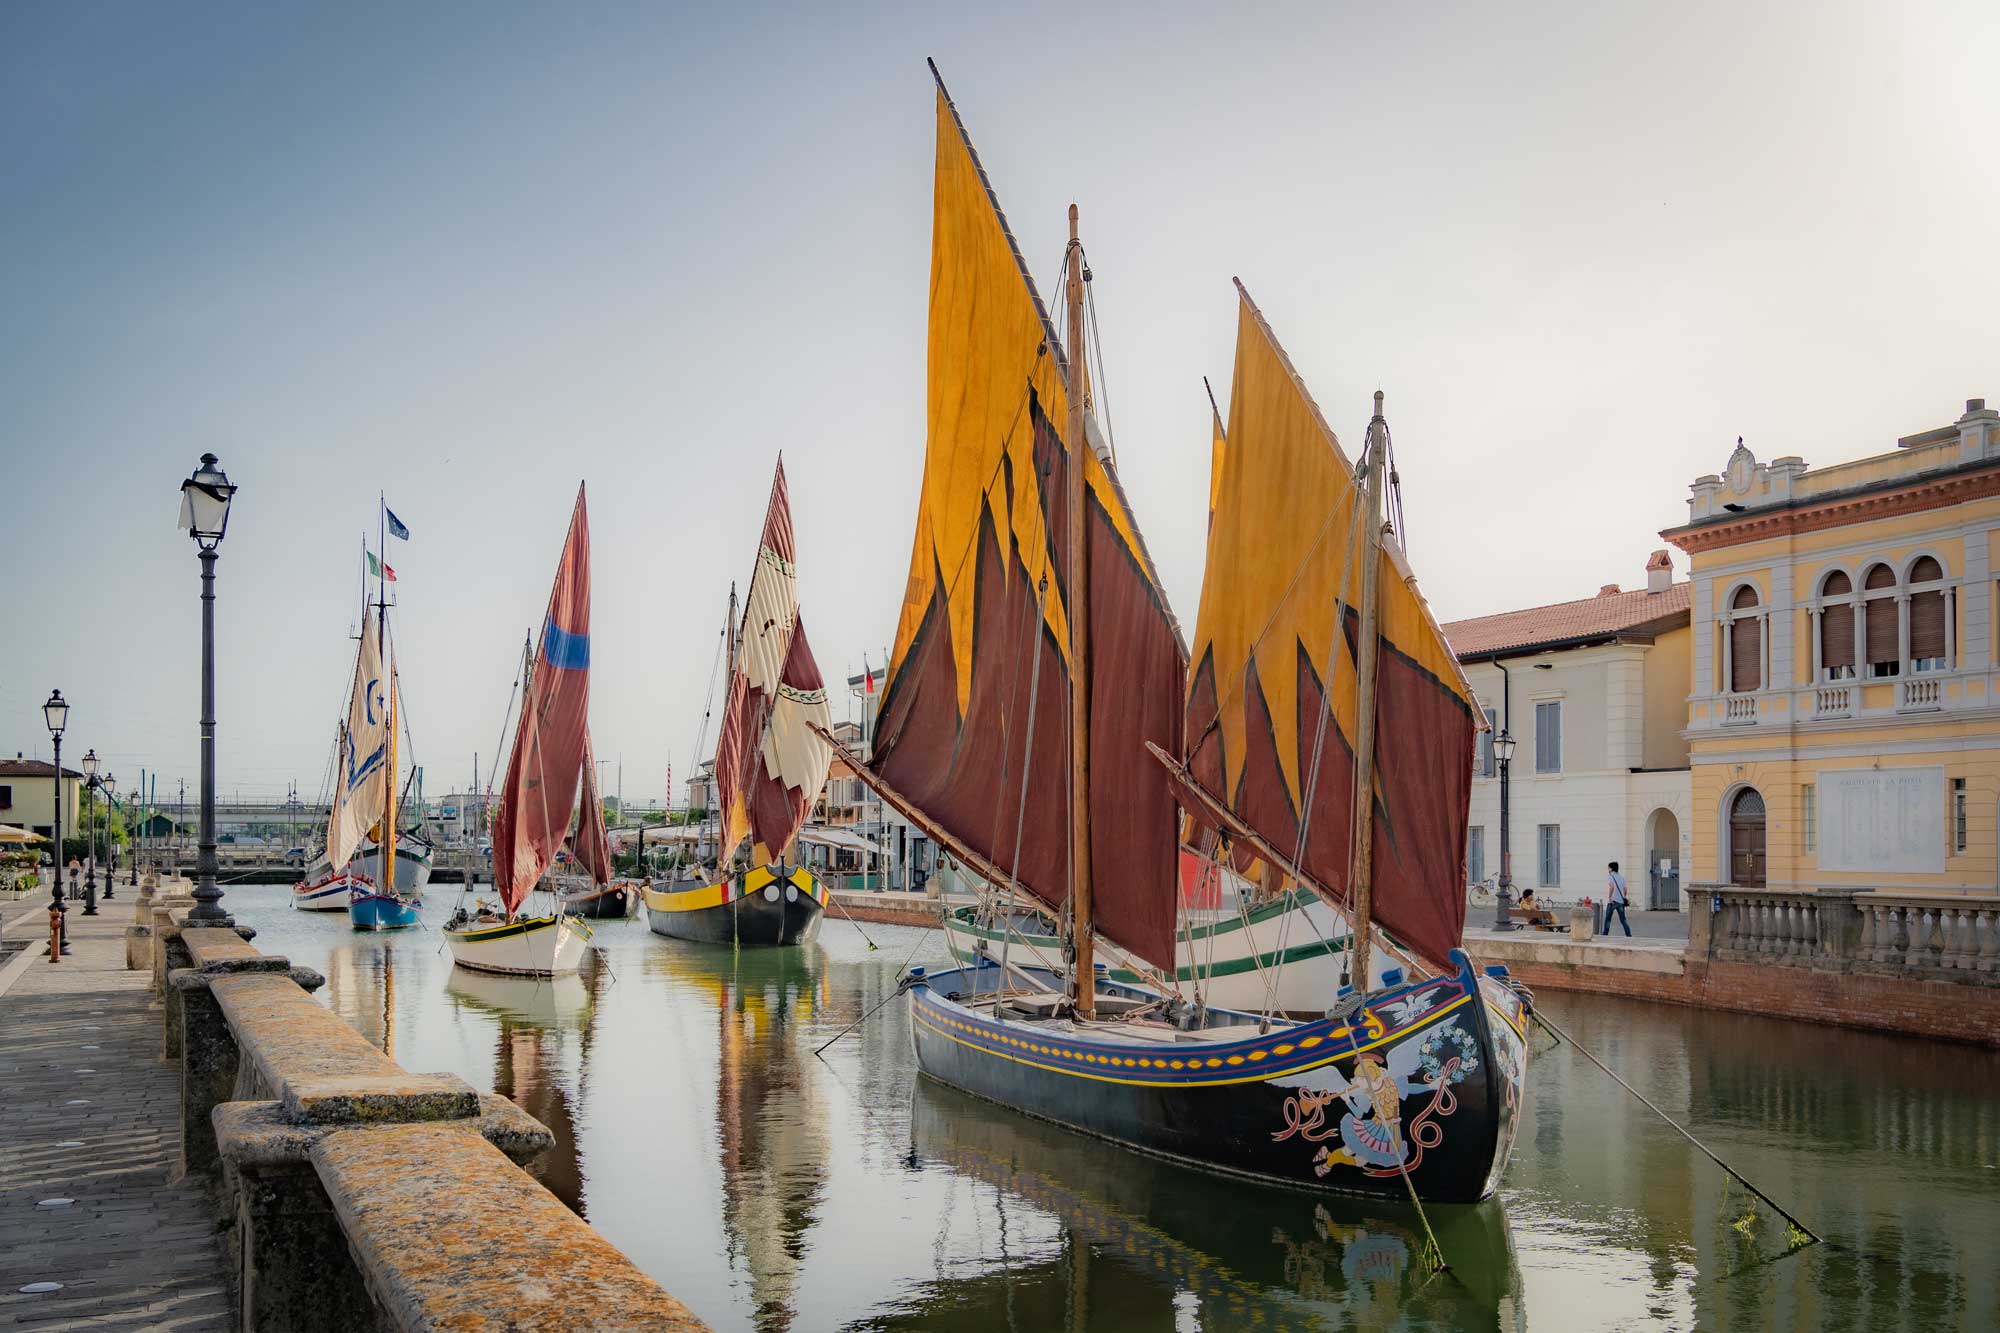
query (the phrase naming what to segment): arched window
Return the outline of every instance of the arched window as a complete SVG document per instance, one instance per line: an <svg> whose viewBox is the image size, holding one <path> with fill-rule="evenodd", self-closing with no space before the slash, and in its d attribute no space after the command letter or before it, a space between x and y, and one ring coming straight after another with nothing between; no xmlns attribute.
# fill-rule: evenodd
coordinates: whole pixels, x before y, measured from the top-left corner
<svg viewBox="0 0 2000 1333"><path fill-rule="evenodd" d="M1909 583L1915 586L1909 597L1909 653L1913 670L1919 672L1944 670L1949 668L1946 626L1948 609L1943 581L1944 573L1938 561L1930 556L1923 556L1913 563L1909 572Z"/></svg>
<svg viewBox="0 0 2000 1333"><path fill-rule="evenodd" d="M1729 678L1731 691L1738 693L1752 692L1760 688L1762 664L1762 618L1754 612L1759 605L1756 590L1746 584L1737 590L1731 600L1732 621L1729 632L1730 664Z"/></svg>
<svg viewBox="0 0 2000 1333"><path fill-rule="evenodd" d="M1765 851L1766 837L1766 815L1764 799L1755 788L1743 788L1731 801L1728 812L1729 852L1729 882L1736 887L1763 888L1766 881Z"/></svg>
<svg viewBox="0 0 2000 1333"><path fill-rule="evenodd" d="M1821 586L1819 595L1823 604L1820 613L1820 633L1822 678L1828 680L1852 679L1856 673L1855 615L1852 599L1852 582L1846 572L1836 570L1827 576Z"/></svg>
<svg viewBox="0 0 2000 1333"><path fill-rule="evenodd" d="M1885 563L1869 567L1863 580L1864 598L1864 653L1867 675L1873 677L1892 677L1900 674L1902 657L1900 644L1898 604L1895 595L1897 581L1893 572Z"/></svg>

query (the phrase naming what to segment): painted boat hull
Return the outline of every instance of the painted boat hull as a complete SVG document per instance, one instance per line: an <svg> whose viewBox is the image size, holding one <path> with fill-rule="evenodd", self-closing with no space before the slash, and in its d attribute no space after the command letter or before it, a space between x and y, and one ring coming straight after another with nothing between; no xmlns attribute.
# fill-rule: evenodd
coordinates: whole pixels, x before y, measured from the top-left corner
<svg viewBox="0 0 2000 1333"><path fill-rule="evenodd" d="M663 936L702 943L758 947L796 946L814 941L822 924L827 892L804 867L760 866L720 883L662 890L647 889L644 895L650 931Z"/></svg>
<svg viewBox="0 0 2000 1333"><path fill-rule="evenodd" d="M1351 1025L1341 1019L1279 1024L1261 1035L1253 1016L1241 1015L1244 1036L1158 1042L1076 1034L1066 1023L1002 1017L959 1001L998 990L1003 972L995 965L911 977L912 1037L921 1073L987 1100L1146 1152L1210 1170L1305 1189L1405 1199L1410 1188L1427 1201L1470 1203L1491 1196L1509 1159L1526 1075L1525 1008L1505 983L1476 975L1463 952L1453 952L1458 973L1376 991ZM1099 995L1143 999L1151 992L1100 981Z"/></svg>
<svg viewBox="0 0 2000 1333"><path fill-rule="evenodd" d="M635 887L626 885L612 885L600 892L594 891L562 896L564 911L570 915L596 919L624 919L631 915L632 902L639 895Z"/></svg>
<svg viewBox="0 0 2000 1333"><path fill-rule="evenodd" d="M345 874L320 877L294 886L292 904L295 910L322 912L345 911L356 885Z"/></svg>
<svg viewBox="0 0 2000 1333"><path fill-rule="evenodd" d="M577 972L587 950L588 936L566 916L518 918L510 923L445 929L444 933L456 965L474 970L510 975L551 976Z"/></svg>
<svg viewBox="0 0 2000 1333"><path fill-rule="evenodd" d="M431 875L431 850L423 844L399 839L394 856L396 875L393 889L404 898L419 902ZM381 849L373 842L362 845L346 868L379 885L385 883L380 873ZM322 878L331 871L323 851L312 867L310 878Z"/></svg>
<svg viewBox="0 0 2000 1333"><path fill-rule="evenodd" d="M370 890L358 888L352 892L348 906L348 912L351 925L355 930L378 931L410 928L420 924L421 920L417 905L399 897L378 894Z"/></svg>
<svg viewBox="0 0 2000 1333"><path fill-rule="evenodd" d="M1189 926L1176 942L1176 973L1183 993L1191 998L1198 983L1204 1002L1212 1007L1261 1012L1268 1007L1289 1014L1325 1013L1346 981L1350 931L1336 912L1312 893L1302 890L1241 916L1231 915ZM952 957L965 966L977 965L982 949L997 958L1005 946L1009 962L1057 971L1066 969L1061 944L1042 919L1023 913L1011 928L979 924L977 908L965 907L945 915L944 930ZM1112 982L1151 986L1150 975L1106 937L1098 936L1097 957L1108 965ZM1371 989L1380 986L1383 972L1394 963L1378 954L1372 961Z"/></svg>

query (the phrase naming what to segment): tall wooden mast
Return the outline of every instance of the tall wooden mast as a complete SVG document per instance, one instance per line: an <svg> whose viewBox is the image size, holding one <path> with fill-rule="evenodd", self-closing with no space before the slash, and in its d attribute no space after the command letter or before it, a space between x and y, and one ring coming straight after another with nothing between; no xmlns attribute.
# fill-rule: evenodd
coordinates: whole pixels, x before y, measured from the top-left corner
<svg viewBox="0 0 2000 1333"><path fill-rule="evenodd" d="M1069 854L1073 943L1075 961L1072 991L1076 1013L1085 1019L1094 1017L1095 990L1089 807L1090 672L1088 527L1086 522L1088 443L1086 433L1088 378L1084 333L1082 249L1078 232L1078 208L1070 205L1065 290L1067 329L1068 413L1064 431L1068 448L1066 615L1069 633L1070 701L1070 823Z"/></svg>
<svg viewBox="0 0 2000 1333"><path fill-rule="evenodd" d="M1376 709L1376 673L1379 644L1379 605L1378 584L1381 535L1381 496L1387 435L1381 390L1374 394L1374 414L1368 427L1357 507L1361 534L1359 579L1361 599L1357 660L1356 770L1354 791L1352 859L1350 879L1354 921L1351 982L1363 994L1368 990L1368 968L1372 939L1372 839L1374 820Z"/></svg>
<svg viewBox="0 0 2000 1333"><path fill-rule="evenodd" d="M397 683L386 628L386 500L378 496L380 533L378 540L379 554L378 583L378 640L383 657L388 686L387 718L388 722L388 743L386 749L385 785L381 837L378 841L378 892L392 896L395 891L395 854L397 802L396 771L398 718L397 713Z"/></svg>

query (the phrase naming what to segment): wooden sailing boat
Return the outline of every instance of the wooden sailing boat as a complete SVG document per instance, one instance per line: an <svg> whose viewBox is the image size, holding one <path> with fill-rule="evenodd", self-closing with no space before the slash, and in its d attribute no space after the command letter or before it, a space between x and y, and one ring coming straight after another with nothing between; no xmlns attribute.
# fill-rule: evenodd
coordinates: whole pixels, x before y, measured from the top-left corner
<svg viewBox="0 0 2000 1333"><path fill-rule="evenodd" d="M1469 1202L1490 1193L1507 1158L1525 1066L1522 1003L1500 980L1478 977L1457 944L1473 720L1468 691L1395 556L1383 562L1377 509L1387 426L1377 417L1362 485L1246 298L1192 690L1183 696L1186 657L1135 522L1109 464L1087 445L1082 263L1073 208L1065 280L1069 341L1059 345L970 144L940 82L930 341L930 430L915 552L871 763L849 758L866 781L990 884L1050 909L1066 936L1067 966L1039 969L988 953L974 966L908 976L916 1054L922 1072L993 1101L1132 1146L1217 1170L1330 1189ZM1381 987L1327 998L1333 1012L1315 1023L1189 1005L1166 989L1122 985L1098 974L1095 931L1158 970L1175 960L1177 805L1183 803L1245 851L1354 916L1354 977L1368 977L1373 925L1382 922L1440 971L1418 979L1388 968ZM1259 518L1279 533L1295 510L1307 545L1290 565L1283 546L1258 546ZM1375 714L1392 707L1400 733L1376 772ZM1298 803L1289 829L1272 806L1280 795ZM1296 764L1301 736L1312 742L1309 775ZM1209 788L1218 760L1235 785ZM1375 684L1378 656L1400 659ZM1375 839L1381 807L1397 818Z"/></svg>
<svg viewBox="0 0 2000 1333"><path fill-rule="evenodd" d="M457 911L444 931L456 964L477 970L530 975L553 975L577 971L586 949L587 931L564 912L559 901L548 915L522 915L520 908L554 859L575 810L571 849L578 864L600 885L609 882L611 865L601 803L597 800L588 728L590 645L590 577L588 525L584 491L580 486L527 687L493 833L493 869L500 910Z"/></svg>
<svg viewBox="0 0 2000 1333"><path fill-rule="evenodd" d="M831 759L831 745L818 734L830 721L824 685L800 619L796 595L796 551L782 458L776 468L754 570L740 623L735 619L732 593L729 683L714 765L714 782L721 823L716 877L646 890L648 926L654 933L685 940L753 946L798 945L817 937L828 893L805 866L789 861L814 800L825 785ZM732 864L746 838L752 844L748 867L736 872Z"/></svg>

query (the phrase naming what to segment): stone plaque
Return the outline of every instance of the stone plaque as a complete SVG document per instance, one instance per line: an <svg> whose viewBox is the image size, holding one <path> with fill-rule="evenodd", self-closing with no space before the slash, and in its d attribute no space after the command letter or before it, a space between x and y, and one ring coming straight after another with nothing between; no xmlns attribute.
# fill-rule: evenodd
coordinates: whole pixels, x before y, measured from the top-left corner
<svg viewBox="0 0 2000 1333"><path fill-rule="evenodd" d="M1822 770L1817 775L1819 798L1818 863L1821 870L1882 873L1942 873L1945 868L1945 783L1943 767Z"/></svg>

